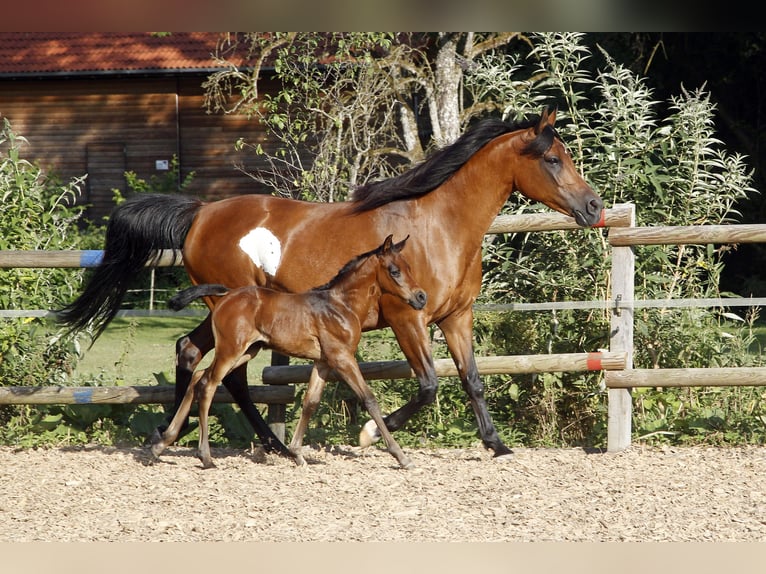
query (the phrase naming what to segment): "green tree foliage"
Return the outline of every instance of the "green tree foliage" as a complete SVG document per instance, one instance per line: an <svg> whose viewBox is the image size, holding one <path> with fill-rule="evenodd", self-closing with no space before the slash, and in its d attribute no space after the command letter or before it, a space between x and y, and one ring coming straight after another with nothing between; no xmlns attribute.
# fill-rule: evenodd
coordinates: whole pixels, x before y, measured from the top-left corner
<svg viewBox="0 0 766 574"><path fill-rule="evenodd" d="M463 33L417 34L367 33L256 33L228 36L218 52L224 71L212 74L204 85L211 111L249 113L265 127L271 136L262 142L238 141L239 148L250 146L269 166L252 177L282 196L324 201L345 200L351 190L367 181L388 176L423 159L428 148L454 141L472 118L497 108L489 97L471 104L462 95L463 76L485 55L519 38L519 33L489 34ZM246 71L229 63L235 55L247 54L250 68ZM280 89L274 92L261 87L260 82L267 74L277 80Z"/></svg>

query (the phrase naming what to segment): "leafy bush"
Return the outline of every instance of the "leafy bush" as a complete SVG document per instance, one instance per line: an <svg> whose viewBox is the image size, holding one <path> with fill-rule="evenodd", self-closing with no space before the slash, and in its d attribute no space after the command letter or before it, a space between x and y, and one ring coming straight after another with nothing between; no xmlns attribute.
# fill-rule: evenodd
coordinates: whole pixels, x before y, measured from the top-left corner
<svg viewBox="0 0 766 574"><path fill-rule="evenodd" d="M562 120L557 126L589 182L602 194L608 206L629 201L637 205L637 225L695 225L718 224L735 220L734 203L751 192L751 175L741 156L728 153L714 136L714 105L703 89L683 92L668 103L664 118L645 83L602 51L603 67L593 77L583 71L582 62L592 57L576 34L547 34L536 37L532 55L538 62L533 74L537 96L559 100ZM482 301L524 301L604 300L608 296L610 256L602 231L586 229L582 232L521 234L491 239L486 244L486 270ZM723 309L638 309L635 314L634 364L638 367L698 367L751 364L759 358L749 353L749 329L756 316L743 317ZM599 375L566 373L514 378L522 392L516 393L514 413L523 417L520 423L535 444L574 444L605 445L605 399ZM636 299L719 297L722 247L685 245L636 247ZM537 347L534 352L577 352L609 347L609 315L603 311L561 311L537 316ZM669 428L670 420L660 406L685 394L686 409L698 404L704 412L708 391L663 389L636 392L638 436L646 429ZM519 212L538 209L522 199L508 211ZM502 344L485 349L491 353L518 352ZM748 389L731 389L734 394L749 394ZM678 438L681 434L653 435Z"/></svg>
<svg viewBox="0 0 766 574"><path fill-rule="evenodd" d="M0 201L3 206L3 216L0 220L0 250L51 250L76 248L80 239L75 227L82 210L75 205L82 177L64 185L46 176L41 169L21 157L22 147L28 142L13 131L8 121L4 118L0 139ZM4 319L0 323L0 385L35 385L59 381L71 368L75 350L60 341L47 319L40 318ZM0 270L0 309L50 309L73 296L79 288L81 271L69 269L37 269L14 268Z"/></svg>

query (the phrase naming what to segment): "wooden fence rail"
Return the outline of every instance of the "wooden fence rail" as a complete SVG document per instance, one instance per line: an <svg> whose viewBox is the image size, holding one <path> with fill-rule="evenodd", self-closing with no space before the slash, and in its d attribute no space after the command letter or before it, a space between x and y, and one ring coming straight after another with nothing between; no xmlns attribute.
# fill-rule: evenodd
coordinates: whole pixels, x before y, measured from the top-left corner
<svg viewBox="0 0 766 574"><path fill-rule="evenodd" d="M32 387L0 387L0 404L146 404L174 403L175 385L159 385L157 386L122 386L108 387L96 386L74 387L54 386ZM294 399L294 386L274 386L260 385L249 387L250 396L254 403L273 404L282 404L291 403ZM234 402L226 387L219 387L214 396L214 402Z"/></svg>
<svg viewBox="0 0 766 574"><path fill-rule="evenodd" d="M520 355L477 357L476 364L480 375L510 374L573 371L621 370L625 368L625 353L594 352L588 353L553 354L547 355ZM363 376L367 380L415 378L415 374L408 361L394 361L362 362L359 365ZM308 382L311 369L311 365L289 365L285 366L266 366L262 374L263 385L282 385ZM454 377L459 375L452 359L434 359L434 366L438 377ZM334 373L327 379L337 381L338 377Z"/></svg>

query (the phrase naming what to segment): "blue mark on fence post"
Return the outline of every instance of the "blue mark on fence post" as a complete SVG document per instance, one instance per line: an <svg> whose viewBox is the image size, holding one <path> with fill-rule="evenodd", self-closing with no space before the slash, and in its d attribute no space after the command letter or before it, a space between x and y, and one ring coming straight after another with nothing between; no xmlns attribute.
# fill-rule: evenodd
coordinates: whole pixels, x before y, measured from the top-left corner
<svg viewBox="0 0 766 574"><path fill-rule="evenodd" d="M104 253L103 250L82 250L80 257L80 267L96 267L102 262Z"/></svg>
<svg viewBox="0 0 766 574"><path fill-rule="evenodd" d="M89 388L79 389L73 392L73 397L75 404L88 404L92 403L93 389Z"/></svg>

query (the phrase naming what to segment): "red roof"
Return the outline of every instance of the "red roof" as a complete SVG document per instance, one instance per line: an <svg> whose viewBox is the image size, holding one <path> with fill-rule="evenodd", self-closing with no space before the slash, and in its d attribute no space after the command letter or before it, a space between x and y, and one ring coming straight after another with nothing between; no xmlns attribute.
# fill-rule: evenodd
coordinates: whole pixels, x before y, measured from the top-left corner
<svg viewBox="0 0 766 574"><path fill-rule="evenodd" d="M168 35L160 35L147 32L139 33L58 33L2 32L0 36L0 76L36 76L70 74L137 72L156 73L175 71L209 70L219 67L213 57L222 34L217 32L175 32Z"/></svg>

